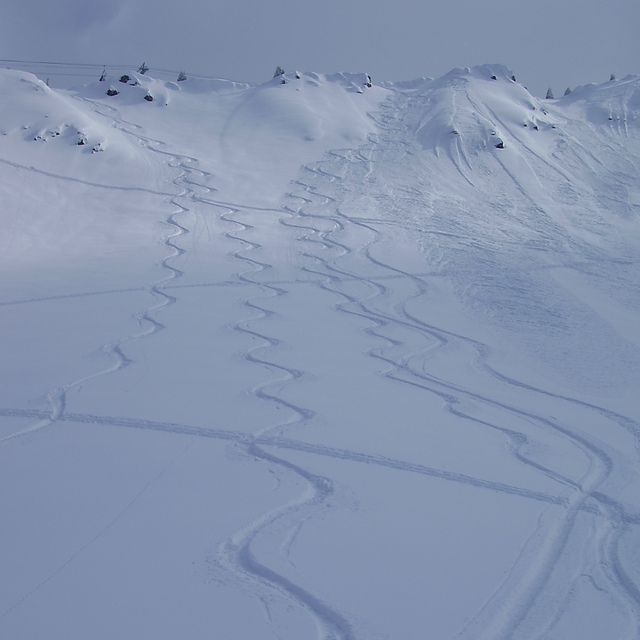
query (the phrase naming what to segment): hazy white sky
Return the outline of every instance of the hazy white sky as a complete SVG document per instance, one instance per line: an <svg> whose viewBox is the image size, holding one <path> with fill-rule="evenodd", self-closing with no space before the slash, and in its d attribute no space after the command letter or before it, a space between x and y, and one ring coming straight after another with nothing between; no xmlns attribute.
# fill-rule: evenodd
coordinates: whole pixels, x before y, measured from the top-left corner
<svg viewBox="0 0 640 640"><path fill-rule="evenodd" d="M640 74L640 1L632 0L548 0L435 0L424 5L413 0L183 0L179 3L162 0L3 0L0 7L0 60L55 61L104 65L114 75L131 69L122 67L146 62L150 68L176 70L246 82L268 81L278 64L288 70L327 72L348 71L370 73L375 81L411 79L422 76L440 76L455 67L489 63L505 63L534 94L543 96L550 85L558 96L569 86L608 80L611 72L620 78L628 74ZM51 72L52 85L56 83L55 70L42 66L33 69L41 76Z"/></svg>

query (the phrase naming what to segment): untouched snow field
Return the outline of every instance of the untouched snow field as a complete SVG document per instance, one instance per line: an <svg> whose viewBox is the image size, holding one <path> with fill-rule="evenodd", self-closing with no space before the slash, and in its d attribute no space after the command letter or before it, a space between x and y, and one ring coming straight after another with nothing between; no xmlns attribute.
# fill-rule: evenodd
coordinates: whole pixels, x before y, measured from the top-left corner
<svg viewBox="0 0 640 640"><path fill-rule="evenodd" d="M0 514L0 637L13 639L136 638L491 640L640 639L640 77L581 87L560 100L536 100L500 65L454 70L440 79L367 87L365 74L288 74L257 87L223 81L167 83L136 75L59 92L26 73L0 70Z"/></svg>

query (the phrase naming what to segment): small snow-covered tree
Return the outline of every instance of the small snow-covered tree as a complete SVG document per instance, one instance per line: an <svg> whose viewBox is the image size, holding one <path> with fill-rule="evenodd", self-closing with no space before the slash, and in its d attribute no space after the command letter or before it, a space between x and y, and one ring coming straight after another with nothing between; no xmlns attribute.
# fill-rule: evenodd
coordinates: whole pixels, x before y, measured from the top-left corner
<svg viewBox="0 0 640 640"><path fill-rule="evenodd" d="M616 77L614 73L611 73L610 77L610 81L615 81L616 79Z"/></svg>
<svg viewBox="0 0 640 640"><path fill-rule="evenodd" d="M177 76L177 81L180 82L187 80L187 77L185 72L184 71L180 71L178 77Z"/></svg>
<svg viewBox="0 0 640 640"><path fill-rule="evenodd" d="M554 96L551 88L548 88L546 95L546 99L548 100L550 99L554 99Z"/></svg>
<svg viewBox="0 0 640 640"><path fill-rule="evenodd" d="M570 87L567 87L567 88L564 93L564 96L567 96L571 94L571 92L572 92Z"/></svg>
<svg viewBox="0 0 640 640"><path fill-rule="evenodd" d="M106 67L104 67L101 75L98 81L102 82L106 80Z"/></svg>
<svg viewBox="0 0 640 640"><path fill-rule="evenodd" d="M285 72L283 68L279 66L278 65L274 73L273 78L276 78L285 74Z"/></svg>
<svg viewBox="0 0 640 640"><path fill-rule="evenodd" d="M141 66L138 69L138 73L142 74L144 75L149 69L144 61Z"/></svg>

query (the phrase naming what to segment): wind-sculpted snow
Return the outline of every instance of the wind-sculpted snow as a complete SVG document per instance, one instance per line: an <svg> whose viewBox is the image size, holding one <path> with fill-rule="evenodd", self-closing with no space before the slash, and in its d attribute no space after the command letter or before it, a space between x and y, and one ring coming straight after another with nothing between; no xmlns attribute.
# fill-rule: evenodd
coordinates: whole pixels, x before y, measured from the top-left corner
<svg viewBox="0 0 640 640"><path fill-rule="evenodd" d="M640 404L639 136L640 82L637 77L579 88L559 101L534 99L505 66L455 69L444 77L371 87L367 74L288 73L257 87L222 81L163 82L136 74L57 93L27 74L1 72L0 153L3 234L0 240L0 329L4 340L0 384L0 495L3 529L0 635L13 638L62 637L387 638L640 638ZM78 146L71 129L87 136Z"/></svg>

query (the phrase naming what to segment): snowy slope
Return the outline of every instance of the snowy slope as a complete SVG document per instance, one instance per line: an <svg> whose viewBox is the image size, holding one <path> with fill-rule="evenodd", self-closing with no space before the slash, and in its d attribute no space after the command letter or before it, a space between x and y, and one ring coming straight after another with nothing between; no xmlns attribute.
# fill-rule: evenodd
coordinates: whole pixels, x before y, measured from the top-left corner
<svg viewBox="0 0 640 640"><path fill-rule="evenodd" d="M586 86L559 100L537 100L500 65L489 65L405 83L368 87L366 74L289 73L257 87L222 81L162 82L141 74L56 92L25 72L0 71L0 336L0 511L3 515L0 596L1 637L308 638L640 638L640 172L640 77Z"/></svg>

